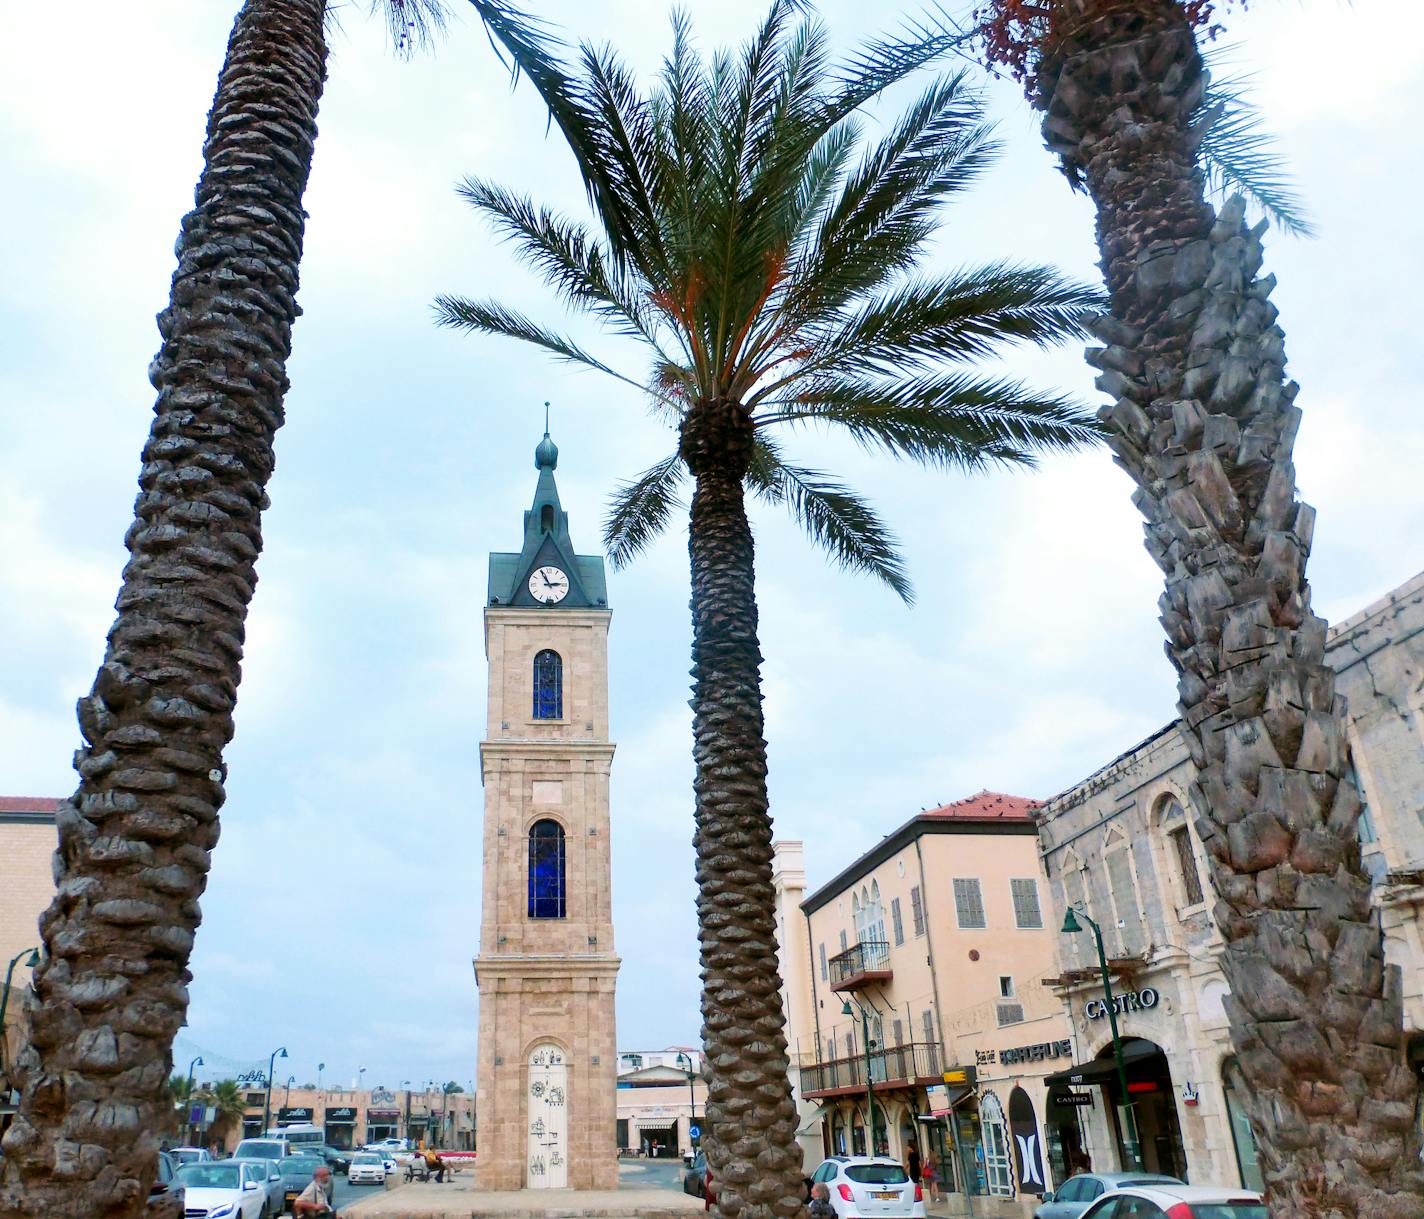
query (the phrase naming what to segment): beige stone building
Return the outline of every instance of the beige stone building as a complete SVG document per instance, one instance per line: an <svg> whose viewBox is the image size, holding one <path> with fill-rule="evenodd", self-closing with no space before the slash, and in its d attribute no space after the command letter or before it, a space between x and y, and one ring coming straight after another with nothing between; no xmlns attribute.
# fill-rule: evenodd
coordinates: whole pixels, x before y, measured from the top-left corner
<svg viewBox="0 0 1424 1219"><path fill-rule="evenodd" d="M30 985L29 955L39 944L38 920L54 894L52 859L57 843L55 817L59 801L53 798L0 797L0 988L9 978L9 992L0 1033L0 1133L8 1125L15 1106L7 1070L19 1045L25 994Z"/></svg>
<svg viewBox="0 0 1424 1219"><path fill-rule="evenodd" d="M673 1158L693 1152L700 1141L699 1119L705 1119L707 1092L700 1051L692 1047L674 1046L661 1050L620 1052L618 1059L617 1094L617 1140L620 1155Z"/></svg>
<svg viewBox="0 0 1424 1219"><path fill-rule="evenodd" d="M1002 1200L992 1213L1029 1214L1037 1197L1063 1175L1061 1150L1049 1143L1043 1118L1044 1076L1072 1060L1068 1021L1043 981L1056 972L1054 933L1046 922L1032 800L982 791L969 799L922 812L890 832L873 850L843 865L833 879L806 895L801 843L777 843L778 924L793 1071L808 1171L825 1154L874 1152L902 1157L909 1142L934 1149L946 1188Z"/></svg>
<svg viewBox="0 0 1424 1219"><path fill-rule="evenodd" d="M557 449L546 434L536 451L537 485L519 553L491 553L485 639L489 670L488 731L480 747L485 798L482 927L475 972L480 992L477 1098L481 1117L480 1184L491 1189L547 1188L606 1189L617 1185L615 1096L616 1058L614 987L620 962L614 950L611 904L609 777L614 748L608 737L607 636L610 619L602 558L575 554L555 483Z"/></svg>
<svg viewBox="0 0 1424 1219"><path fill-rule="evenodd" d="M1127 1080L1145 1165L1200 1183L1260 1184L1251 1132L1234 1098L1236 1083L1223 1000L1229 991L1219 965L1222 942L1210 916L1211 891L1205 856L1188 811L1192 763L1174 722L1045 805L1039 812L1041 849L1057 928L1068 904L1097 921L1103 929L1127 1066ZM1365 806L1357 827L1365 863L1373 878L1388 960L1402 968L1411 1061L1424 1062L1424 738L1424 574L1332 628L1326 651L1344 697L1355 773ZM1051 1078L1049 1113L1075 1128L1094 1169L1112 1170L1125 1165L1124 1129L1096 953L1091 935L1057 936L1063 970L1055 989L1073 1023L1074 1066ZM1075 1095L1086 1102L1061 1111L1050 1098Z"/></svg>

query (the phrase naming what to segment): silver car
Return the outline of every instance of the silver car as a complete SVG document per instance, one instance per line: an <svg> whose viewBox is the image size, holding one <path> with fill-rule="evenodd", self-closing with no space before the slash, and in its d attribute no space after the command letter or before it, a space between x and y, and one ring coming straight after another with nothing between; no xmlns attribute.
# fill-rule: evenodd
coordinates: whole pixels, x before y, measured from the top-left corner
<svg viewBox="0 0 1424 1219"><path fill-rule="evenodd" d="M234 1157L230 1162L250 1166L263 1184L263 1190L265 1198L265 1214L272 1216L281 1215L285 1204L283 1180L278 1160L262 1159L251 1157Z"/></svg>
<svg viewBox="0 0 1424 1219"><path fill-rule="evenodd" d="M1178 1179L1167 1175L1140 1172L1078 1174L1069 1178L1055 1191L1044 1194L1041 1205L1034 1212L1035 1219L1079 1219L1092 1203L1107 1191L1125 1186L1182 1184Z"/></svg>

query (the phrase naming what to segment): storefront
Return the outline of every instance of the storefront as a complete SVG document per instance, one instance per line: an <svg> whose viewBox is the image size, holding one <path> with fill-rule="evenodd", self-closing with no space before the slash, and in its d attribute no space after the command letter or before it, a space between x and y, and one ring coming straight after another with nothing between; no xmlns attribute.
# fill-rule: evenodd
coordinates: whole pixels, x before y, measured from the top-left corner
<svg viewBox="0 0 1424 1219"><path fill-rule="evenodd" d="M324 1127L327 1144L341 1150L350 1150L355 1146L356 1106L328 1106L324 1111Z"/></svg>
<svg viewBox="0 0 1424 1219"><path fill-rule="evenodd" d="M283 1106L277 1110L276 1125L308 1124L313 1122L314 1109L310 1106Z"/></svg>
<svg viewBox="0 0 1424 1219"><path fill-rule="evenodd" d="M401 1118L401 1110L394 1108L370 1108L366 1114L366 1142L371 1143L387 1138L399 1137L399 1126Z"/></svg>

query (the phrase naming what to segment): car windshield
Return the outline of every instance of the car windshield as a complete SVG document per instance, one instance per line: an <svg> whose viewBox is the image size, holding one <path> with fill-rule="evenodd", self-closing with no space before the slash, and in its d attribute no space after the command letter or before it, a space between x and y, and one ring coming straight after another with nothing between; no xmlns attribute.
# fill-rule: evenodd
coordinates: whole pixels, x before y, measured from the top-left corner
<svg viewBox="0 0 1424 1219"><path fill-rule="evenodd" d="M868 1163L870 1164L852 1164L845 1168L845 1176L853 1182L880 1185L898 1185L906 1183L909 1179L904 1168L896 1164Z"/></svg>
<svg viewBox="0 0 1424 1219"><path fill-rule="evenodd" d="M1145 1175L1118 1179L1111 1183L1112 1186L1129 1186L1167 1184L1181 1184L1182 1182L1176 1177L1157 1175Z"/></svg>
<svg viewBox="0 0 1424 1219"><path fill-rule="evenodd" d="M289 1157L279 1162L283 1172L287 1173L299 1170L313 1172L318 1168L324 1166L323 1161L316 1157L304 1155Z"/></svg>
<svg viewBox="0 0 1424 1219"><path fill-rule="evenodd" d="M262 1159L273 1160L282 1158L285 1150L281 1143L274 1142L252 1141L243 1141L237 1148L234 1158Z"/></svg>
<svg viewBox="0 0 1424 1219"><path fill-rule="evenodd" d="M236 1190L240 1188L240 1168L234 1164L207 1163L185 1165L175 1175L175 1180L189 1189L227 1189Z"/></svg>
<svg viewBox="0 0 1424 1219"><path fill-rule="evenodd" d="M372 1154L357 1154L352 1161L352 1165L368 1165L379 1164L382 1162L380 1157Z"/></svg>

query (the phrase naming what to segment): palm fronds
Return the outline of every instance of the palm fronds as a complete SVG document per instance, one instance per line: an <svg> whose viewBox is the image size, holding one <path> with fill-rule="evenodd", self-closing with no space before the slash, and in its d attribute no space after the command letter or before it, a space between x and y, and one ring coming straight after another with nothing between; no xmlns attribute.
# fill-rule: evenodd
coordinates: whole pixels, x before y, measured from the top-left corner
<svg viewBox="0 0 1424 1219"><path fill-rule="evenodd" d="M676 493L686 473L678 454L674 453L628 482L619 485L613 494L604 525L604 545L610 560L615 568L625 567L665 529L675 509L686 508Z"/></svg>

